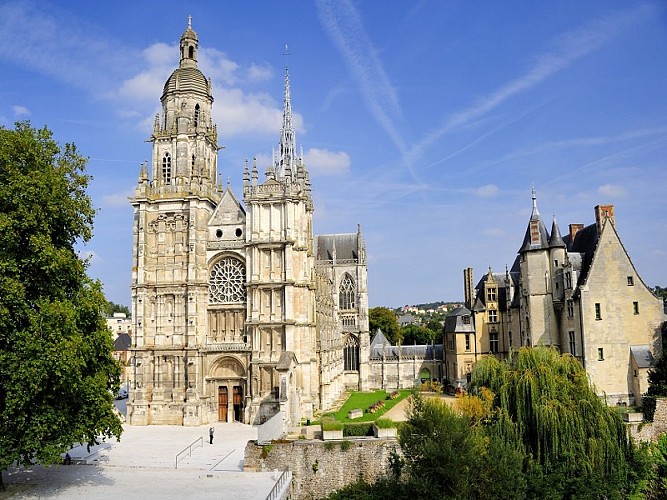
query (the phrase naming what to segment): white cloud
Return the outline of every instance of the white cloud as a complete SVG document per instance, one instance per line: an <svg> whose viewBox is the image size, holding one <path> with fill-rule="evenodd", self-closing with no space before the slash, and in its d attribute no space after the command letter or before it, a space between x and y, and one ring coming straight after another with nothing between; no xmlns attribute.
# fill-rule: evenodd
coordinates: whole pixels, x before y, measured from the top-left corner
<svg viewBox="0 0 667 500"><path fill-rule="evenodd" d="M478 188L476 191L476 194L481 197L492 197L497 195L499 191L499 187L493 184L488 184Z"/></svg>
<svg viewBox="0 0 667 500"><path fill-rule="evenodd" d="M121 207L125 208L129 206L128 198L134 196L134 190L131 189L121 193L115 193L103 196L102 199L103 205L109 207Z"/></svg>
<svg viewBox="0 0 667 500"><path fill-rule="evenodd" d="M609 184L606 184L598 187L597 192L601 195L613 198L617 198L625 196L626 192L622 186L618 186Z"/></svg>
<svg viewBox="0 0 667 500"><path fill-rule="evenodd" d="M312 148L304 153L304 159L307 168L312 174L327 175L343 175L349 173L350 163L350 156L346 153L341 151L337 152L333 152L325 149Z"/></svg>
<svg viewBox="0 0 667 500"><path fill-rule="evenodd" d="M19 105L13 105L11 107L15 118L18 118L31 115L31 113L29 109L23 106Z"/></svg>
<svg viewBox="0 0 667 500"><path fill-rule="evenodd" d="M273 70L270 65L265 63L261 65L255 64L251 64L247 71L247 80L252 82L256 82L268 80L273 77Z"/></svg>

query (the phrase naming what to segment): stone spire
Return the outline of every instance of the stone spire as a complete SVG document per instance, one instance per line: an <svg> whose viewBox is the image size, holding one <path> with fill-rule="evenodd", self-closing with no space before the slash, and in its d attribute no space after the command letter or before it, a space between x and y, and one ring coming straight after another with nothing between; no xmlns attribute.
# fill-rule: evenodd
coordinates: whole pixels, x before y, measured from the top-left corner
<svg viewBox="0 0 667 500"><path fill-rule="evenodd" d="M291 179L293 174L296 174L295 168L296 164L296 146L295 133L292 121L292 112L291 105L290 86L288 69L286 67L285 78L284 107L283 114L283 121L278 156L276 159L276 173L278 177L284 176Z"/></svg>

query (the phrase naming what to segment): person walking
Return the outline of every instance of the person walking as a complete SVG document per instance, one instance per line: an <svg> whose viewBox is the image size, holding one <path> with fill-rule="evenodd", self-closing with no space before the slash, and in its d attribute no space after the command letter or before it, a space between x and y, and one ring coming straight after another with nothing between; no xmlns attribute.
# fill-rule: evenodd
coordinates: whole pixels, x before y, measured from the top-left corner
<svg viewBox="0 0 667 500"><path fill-rule="evenodd" d="M209 434L210 442L211 446L213 444L214 432L214 427L210 427L209 430Z"/></svg>

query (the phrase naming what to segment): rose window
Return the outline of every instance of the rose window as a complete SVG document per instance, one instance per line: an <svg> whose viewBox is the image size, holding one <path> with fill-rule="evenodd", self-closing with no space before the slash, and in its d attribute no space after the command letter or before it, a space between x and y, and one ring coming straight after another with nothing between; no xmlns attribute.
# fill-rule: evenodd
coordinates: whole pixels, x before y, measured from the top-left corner
<svg viewBox="0 0 667 500"><path fill-rule="evenodd" d="M246 301L245 276L245 267L242 262L234 258L229 257L221 260L214 265L211 271L209 281L209 303L237 303Z"/></svg>

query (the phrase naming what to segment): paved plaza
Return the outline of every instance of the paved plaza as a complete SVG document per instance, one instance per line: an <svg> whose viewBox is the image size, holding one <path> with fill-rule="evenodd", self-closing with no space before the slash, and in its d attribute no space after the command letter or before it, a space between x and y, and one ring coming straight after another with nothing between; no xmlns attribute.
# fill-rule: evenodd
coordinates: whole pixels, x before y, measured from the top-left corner
<svg viewBox="0 0 667 500"><path fill-rule="evenodd" d="M9 498L33 499L42 498L94 498L98 499L133 498L150 499L181 498L234 499L265 499L276 482L272 473L242 473L244 450L247 442L257 438L257 428L239 423L217 423L215 427L214 443L209 445L208 426L195 427L161 426L132 427L126 424L120 441L113 440L94 447L88 451L86 446L75 447L70 452L72 465L58 465L46 468L38 466L28 469L11 469L3 474L7 491L0 494L0 499ZM195 442L189 457L187 451L175 467L176 455ZM119 402L122 410L124 402Z"/></svg>

